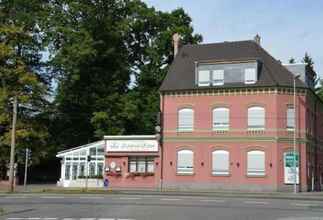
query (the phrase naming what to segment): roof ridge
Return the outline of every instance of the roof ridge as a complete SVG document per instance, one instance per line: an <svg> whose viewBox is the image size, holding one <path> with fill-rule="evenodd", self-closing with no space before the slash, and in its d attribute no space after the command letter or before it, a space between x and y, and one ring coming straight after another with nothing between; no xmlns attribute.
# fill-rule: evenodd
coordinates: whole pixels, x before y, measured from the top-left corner
<svg viewBox="0 0 323 220"><path fill-rule="evenodd" d="M245 43L247 42L256 44L257 43L252 40L242 40L240 41L226 41L220 42L210 43L194 44L185 44L181 46L184 47L189 47L204 46L216 45L223 44L230 44L241 43Z"/></svg>

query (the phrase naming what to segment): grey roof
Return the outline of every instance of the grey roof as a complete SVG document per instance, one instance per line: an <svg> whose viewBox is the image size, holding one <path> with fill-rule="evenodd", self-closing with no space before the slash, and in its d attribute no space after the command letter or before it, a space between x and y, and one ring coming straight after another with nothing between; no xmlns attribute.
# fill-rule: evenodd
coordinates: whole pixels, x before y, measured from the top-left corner
<svg viewBox="0 0 323 220"><path fill-rule="evenodd" d="M184 45L181 49L171 65L169 70L160 88L161 92L166 91L187 90L202 89L195 84L195 62L228 62L241 61L256 60L262 63L259 74L258 81L254 84L245 85L244 83L237 83L225 84L219 87L203 87L203 89L208 88L244 87L290 86L293 86L293 79L294 75L277 60L273 58L270 54L254 41L248 40L250 41L241 41L194 45ZM297 87L306 87L306 85L301 81L297 79L296 84Z"/></svg>

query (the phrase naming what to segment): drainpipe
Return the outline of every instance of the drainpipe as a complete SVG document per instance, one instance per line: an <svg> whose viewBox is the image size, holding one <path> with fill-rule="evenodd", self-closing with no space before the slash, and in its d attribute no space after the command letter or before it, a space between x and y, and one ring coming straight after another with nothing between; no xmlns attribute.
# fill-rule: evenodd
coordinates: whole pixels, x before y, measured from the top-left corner
<svg viewBox="0 0 323 220"><path fill-rule="evenodd" d="M162 106L161 106L160 123L161 128L160 133L160 164L161 168L160 181L160 190L163 191L163 181L164 165L163 158L164 150L163 141L164 135L163 137L164 127L164 94L161 94L161 100Z"/></svg>

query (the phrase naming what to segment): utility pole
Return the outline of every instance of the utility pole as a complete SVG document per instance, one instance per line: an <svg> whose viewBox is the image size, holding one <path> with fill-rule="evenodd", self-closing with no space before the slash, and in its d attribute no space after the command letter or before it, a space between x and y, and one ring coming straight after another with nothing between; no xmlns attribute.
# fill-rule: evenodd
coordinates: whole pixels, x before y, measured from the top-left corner
<svg viewBox="0 0 323 220"><path fill-rule="evenodd" d="M294 106L294 135L293 140L294 144L293 149L294 158L293 162L294 168L294 192L296 195L297 191L297 165L299 168L299 161L297 162L296 159L297 161L296 153L297 153L296 146L297 142L296 144L297 127L297 123L296 104L296 78L297 80L300 76L301 75L297 75L295 76L294 77L293 85L294 89L294 98L293 102ZM299 157L298 156L298 161L299 159ZM299 152L298 154L299 155Z"/></svg>
<svg viewBox="0 0 323 220"><path fill-rule="evenodd" d="M10 156L10 160L9 179L9 190L10 192L14 192L14 176L15 152L15 148L16 130L17 112L17 96L14 96L13 101L13 115L12 122L11 139L11 143Z"/></svg>
<svg viewBox="0 0 323 220"><path fill-rule="evenodd" d="M30 149L26 148L25 157L25 165L24 180L24 188L26 191L27 187L27 180L28 166L29 154L29 150Z"/></svg>

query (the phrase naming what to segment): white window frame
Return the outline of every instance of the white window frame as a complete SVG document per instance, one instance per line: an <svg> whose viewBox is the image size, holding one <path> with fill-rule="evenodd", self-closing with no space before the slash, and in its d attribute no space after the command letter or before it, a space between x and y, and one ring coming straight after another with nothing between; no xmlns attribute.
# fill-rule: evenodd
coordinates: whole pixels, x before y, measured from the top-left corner
<svg viewBox="0 0 323 220"><path fill-rule="evenodd" d="M286 126L287 130L294 130L295 128L295 110L293 106L292 105L288 105L286 112Z"/></svg>
<svg viewBox="0 0 323 220"><path fill-rule="evenodd" d="M212 110L212 126L213 130L217 131L218 130L229 130L230 122L230 109L225 107L217 107ZM222 111L226 113L222 113L220 114L224 114L228 117L224 120L223 121L225 122L217 122L216 112L220 112L218 111Z"/></svg>
<svg viewBox="0 0 323 220"><path fill-rule="evenodd" d="M264 107L260 106L253 106L248 108L248 130L264 130L266 125L266 112ZM262 123L259 123L255 125L253 125L253 120L255 120L255 117L259 117L260 116L256 116L250 115L253 113L251 112L256 110L261 110L263 111L263 115L261 119L260 117L258 120L261 120Z"/></svg>
<svg viewBox="0 0 323 220"><path fill-rule="evenodd" d="M153 173L155 169L154 164L154 158L150 156L129 156L128 159L128 172L131 173ZM142 168L144 169L139 169Z"/></svg>
<svg viewBox="0 0 323 220"><path fill-rule="evenodd" d="M188 175L192 175L194 172L194 152L192 150L185 149L177 151L177 165L176 163L177 174ZM184 163L183 162L181 158L184 155L188 156L187 155L191 156L191 161L189 162L191 163L184 165L180 163Z"/></svg>
<svg viewBox="0 0 323 220"><path fill-rule="evenodd" d="M221 175L219 176L228 175L230 174L230 155L229 151L225 150L214 150L212 153L212 175ZM226 164L218 166L216 163L219 161L223 160ZM219 157L225 157L221 159ZM221 167L226 167L224 168L219 168Z"/></svg>
<svg viewBox="0 0 323 220"><path fill-rule="evenodd" d="M252 150L247 152L247 176L265 176L266 174L266 156L264 151L260 150ZM262 161L258 161L256 162L260 164L259 165L258 167L253 164L252 166L251 163L252 161L255 162L255 157L259 159L259 158L263 160Z"/></svg>
<svg viewBox="0 0 323 220"><path fill-rule="evenodd" d="M212 73L212 85L215 86L219 86L224 85L224 70L213 70Z"/></svg>
<svg viewBox="0 0 323 220"><path fill-rule="evenodd" d="M257 77L256 68L246 68L244 72L244 78L245 84L255 84L257 80Z"/></svg>
<svg viewBox="0 0 323 220"><path fill-rule="evenodd" d="M194 110L191 108L183 108L178 110L178 126L177 130L180 132L189 132L193 131L194 127ZM183 120L188 120L190 119L184 117L189 117L188 114L191 114L191 120L190 122L186 122Z"/></svg>
<svg viewBox="0 0 323 220"><path fill-rule="evenodd" d="M198 86L202 87L205 86L210 86L211 82L211 71L209 70L199 70L198 73ZM206 80L201 80L202 77L203 79L202 75L205 76L203 75L208 75L208 79Z"/></svg>

